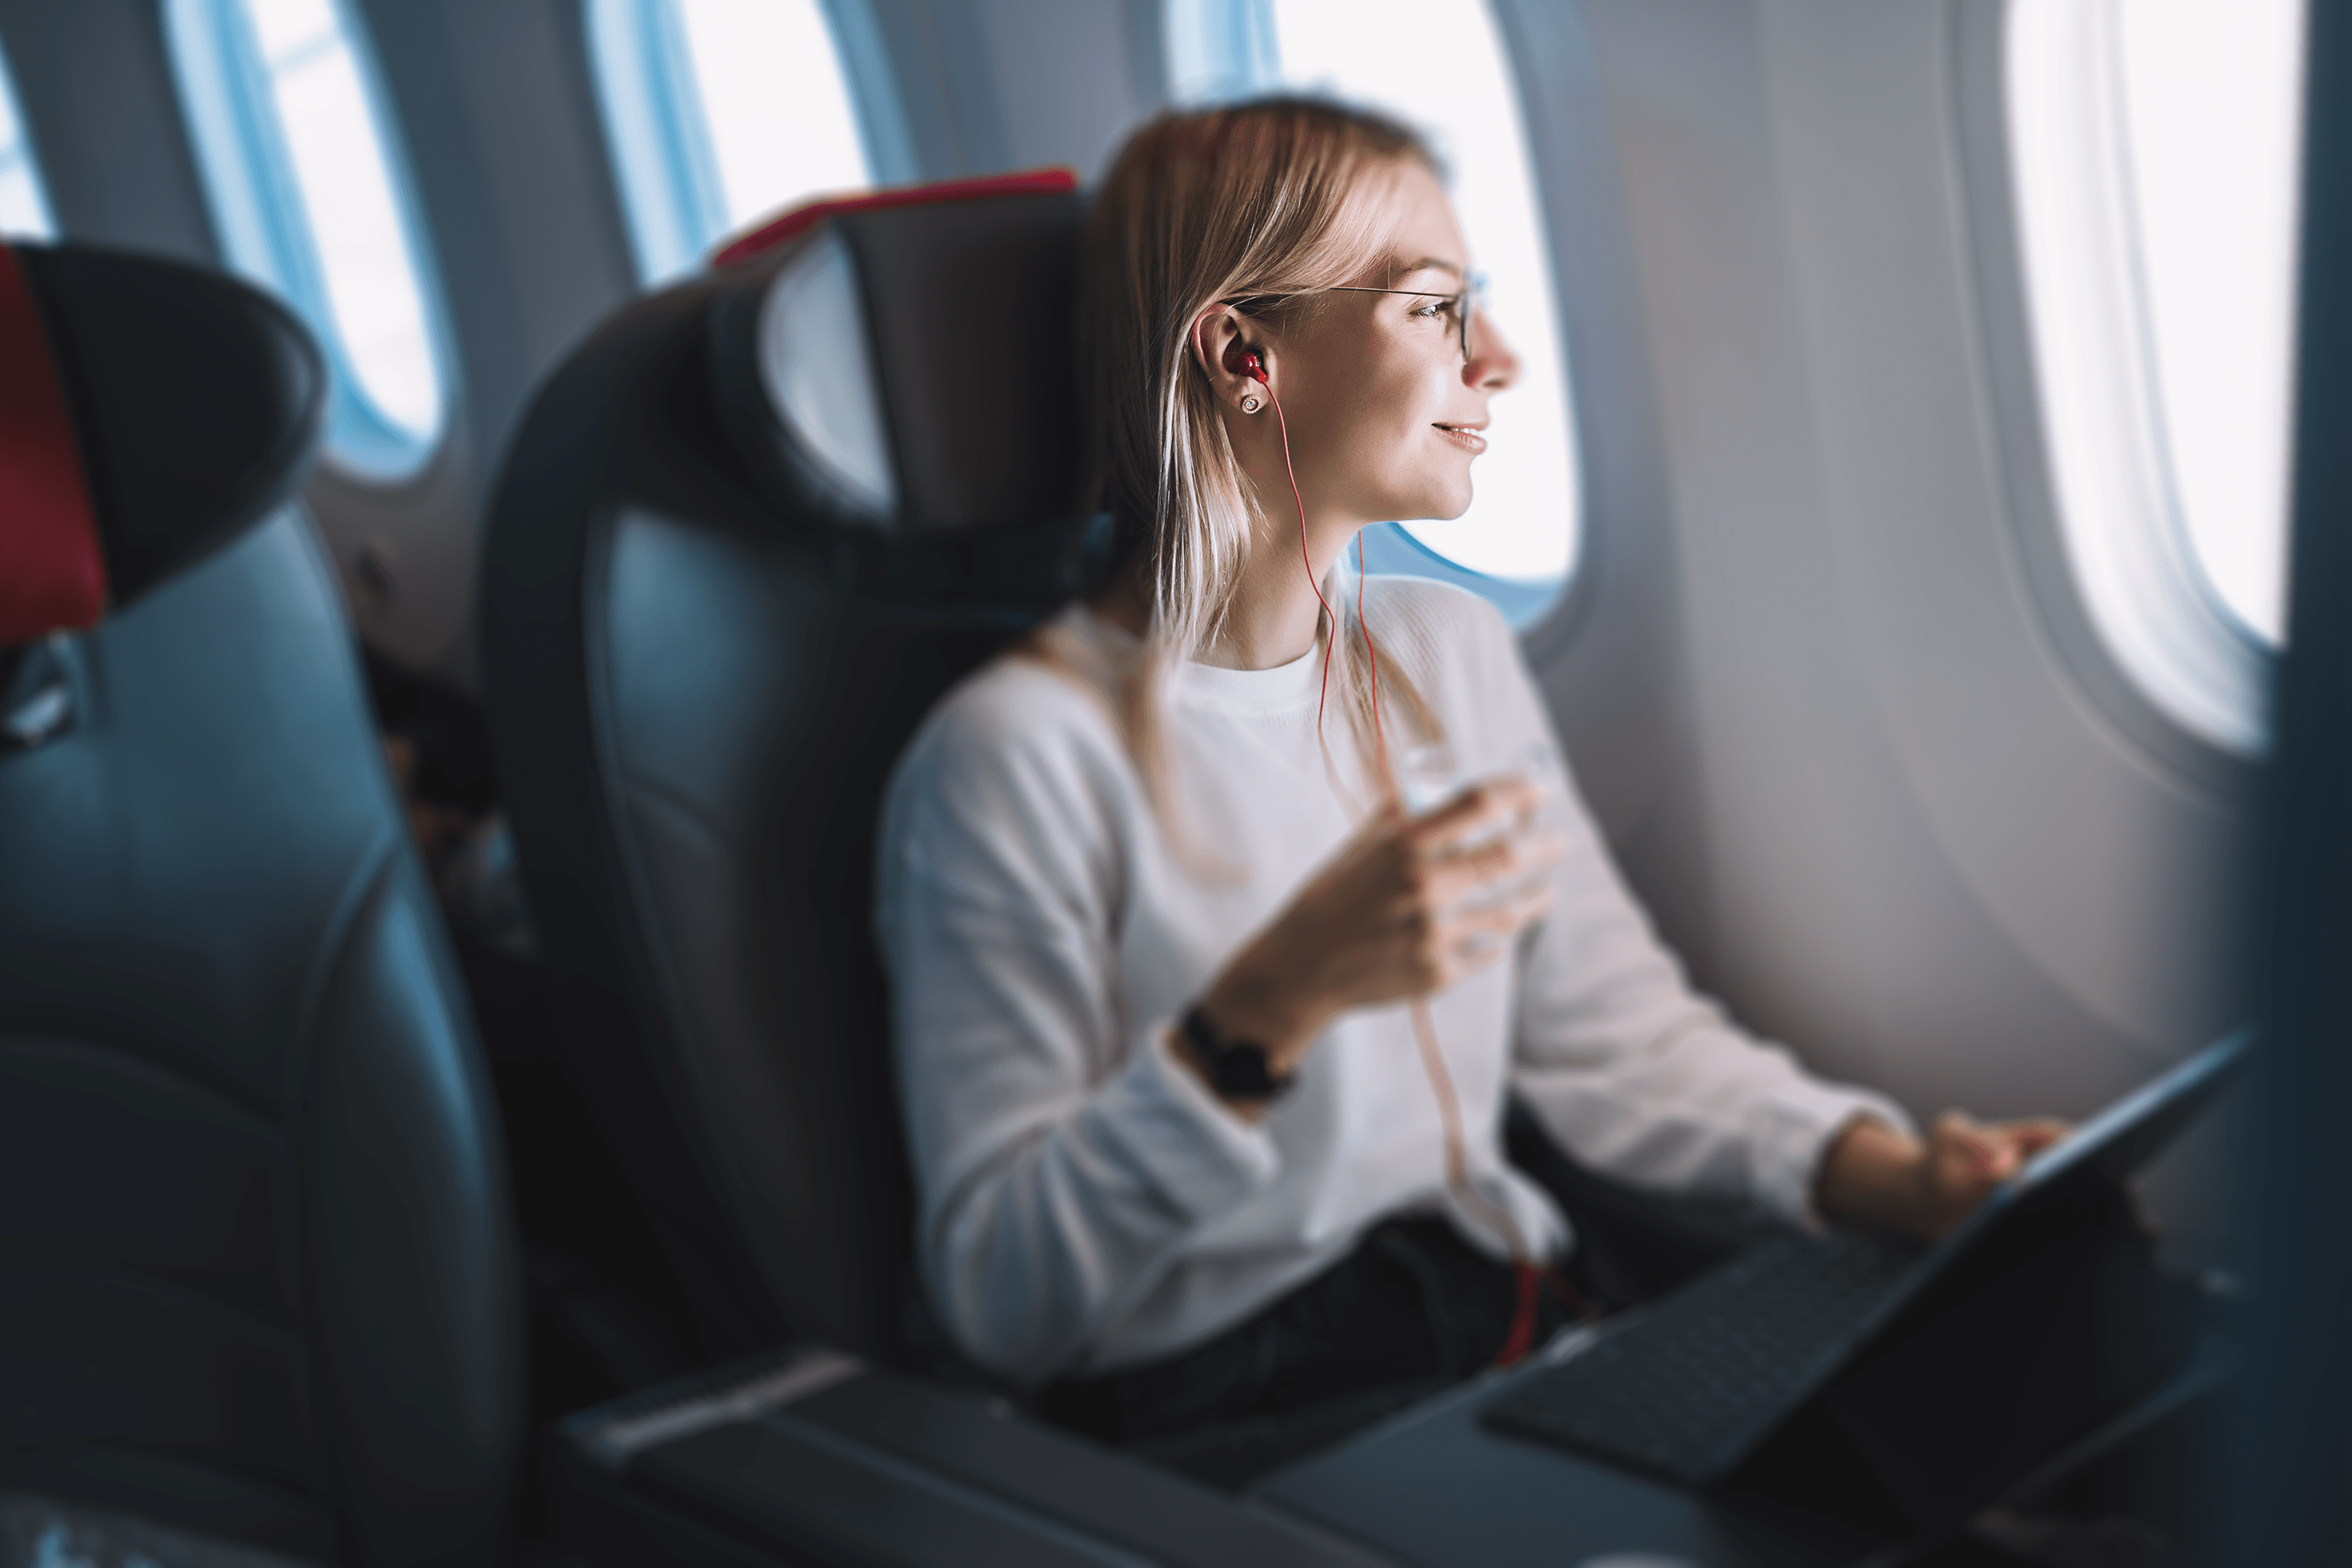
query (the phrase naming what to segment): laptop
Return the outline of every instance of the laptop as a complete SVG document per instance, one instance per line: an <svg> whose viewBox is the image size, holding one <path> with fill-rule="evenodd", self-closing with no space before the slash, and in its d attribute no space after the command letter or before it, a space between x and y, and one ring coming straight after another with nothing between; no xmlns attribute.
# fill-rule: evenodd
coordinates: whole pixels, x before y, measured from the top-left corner
<svg viewBox="0 0 2352 1568"><path fill-rule="evenodd" d="M2121 1184L2212 1101L2251 1048L2250 1030L2218 1041L2116 1101L2028 1162L1952 1234L1932 1248L1861 1234L1779 1237L1750 1249L1624 1321L1570 1361L1521 1373L1481 1415L1493 1429L1589 1454L1687 1486L1832 1498L1848 1512L1862 1496L1868 1525L1897 1530L1948 1522L1983 1502L2002 1475L2017 1475L2161 1381L2185 1359L2198 1331L2194 1290L2161 1273Z"/></svg>

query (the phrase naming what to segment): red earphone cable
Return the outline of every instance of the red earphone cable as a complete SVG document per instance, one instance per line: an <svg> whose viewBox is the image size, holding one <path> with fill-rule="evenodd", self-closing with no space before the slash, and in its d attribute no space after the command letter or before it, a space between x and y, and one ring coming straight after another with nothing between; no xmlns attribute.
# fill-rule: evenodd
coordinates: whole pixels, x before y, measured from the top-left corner
<svg viewBox="0 0 2352 1568"><path fill-rule="evenodd" d="M1438 1044L1427 998L1416 998L1410 1008L1416 1044L1439 1110L1447 1184L1465 1209L1477 1214L1505 1242L1513 1254L1516 1298L1513 1320L1494 1364L1508 1367L1531 1350L1539 1304L1539 1283L1547 1275L1565 1305L1579 1317L1586 1315L1582 1303L1557 1269L1541 1270L1528 1258L1514 1221L1470 1184L1466 1168L1466 1140L1456 1093ZM1302 495L1296 478L1284 411L1255 354L1247 360L1252 377L1264 386L1277 416L1286 468L1298 517L1303 566L1331 630L1327 634L1317 731L1320 739L1338 621L1313 570ZM1361 531L1357 535L1359 563L1358 619L1370 663L1372 715L1377 761L1381 782L1391 799L1398 798L1380 715L1378 656L1364 612L1365 562Z"/></svg>
<svg viewBox="0 0 2352 1568"><path fill-rule="evenodd" d="M1366 645L1370 671L1370 699L1377 763L1382 784L1392 799L1399 795L1389 760L1380 710L1380 676L1377 651L1366 620L1364 608L1368 578L1364 556L1363 530L1359 529L1356 538L1359 560L1358 608L1360 629Z"/></svg>
<svg viewBox="0 0 2352 1568"><path fill-rule="evenodd" d="M1327 632L1318 710L1318 733L1320 740L1328 698L1328 679L1338 620L1319 585L1308 551L1308 543L1303 501L1293 467L1286 428L1286 417L1266 375L1254 353L1249 357L1255 378L1264 386L1277 416L1286 473L1298 514L1302 560L1311 587L1316 595L1330 630Z"/></svg>
<svg viewBox="0 0 2352 1568"><path fill-rule="evenodd" d="M1265 374L1254 354L1249 359L1255 370L1253 378L1265 387L1277 416L1287 478L1297 512L1303 567L1330 629L1327 632L1318 712L1318 731L1320 738L1328 697L1328 677L1337 632L1337 617L1322 591L1312 563L1302 496L1296 477L1287 434L1286 417ZM1361 531L1358 533L1359 574L1358 615L1370 661L1370 699L1377 762L1382 785L1392 798L1397 792L1389 762L1380 709L1378 657L1364 614L1363 600L1364 557Z"/></svg>

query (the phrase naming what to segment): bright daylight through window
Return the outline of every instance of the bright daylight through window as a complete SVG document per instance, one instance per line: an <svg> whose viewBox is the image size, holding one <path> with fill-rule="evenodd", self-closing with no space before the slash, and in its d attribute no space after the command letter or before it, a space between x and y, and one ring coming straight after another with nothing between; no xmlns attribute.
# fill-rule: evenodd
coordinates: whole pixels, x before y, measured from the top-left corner
<svg viewBox="0 0 2352 1568"><path fill-rule="evenodd" d="M1476 500L1459 521L1402 521L1402 534L1381 530L1366 542L1371 569L1452 577L1486 593L1518 624L1528 624L1551 605L1574 565L1579 542L1580 488L1568 370L1557 318L1550 258L1515 86L1496 20L1483 3L1452 6L1432 38L1428 8L1411 0L1166 0L1166 37L1171 92L1179 102L1200 102L1281 88L1324 92L1394 113L1427 133L1447 167L1451 190L1478 268L1489 279L1488 308L1524 363L1520 384L1492 405L1491 446L1474 468ZM1431 69L1431 48L1443 49L1444 69ZM1398 39L1428 39L1427 47L1399 47Z"/></svg>
<svg viewBox="0 0 2352 1568"><path fill-rule="evenodd" d="M755 219L814 195L861 189L876 178L834 31L817 0L587 0L586 16L607 132L643 279L656 283L695 268L716 241Z"/></svg>
<svg viewBox="0 0 2352 1568"><path fill-rule="evenodd" d="M2276 645L2283 634L2285 511L2300 131L2303 5L2300 0L2134 0L2118 9L2129 165L2158 378L2180 506L2198 560L2224 604L2264 641Z"/></svg>
<svg viewBox="0 0 2352 1568"><path fill-rule="evenodd" d="M47 241L55 237L54 226L4 53L0 53L0 237Z"/></svg>
<svg viewBox="0 0 2352 1568"><path fill-rule="evenodd" d="M2012 163L2042 410L2063 531L2084 603L2116 657L2156 701L2191 731L2237 751L2259 750L2264 732L2265 651L2283 640L2305 7L2300 0L2012 0L2006 47Z"/></svg>
<svg viewBox="0 0 2352 1568"><path fill-rule="evenodd" d="M414 470L433 452L444 424L446 397L420 260L383 106L355 13L341 0L167 0L166 15L178 77L218 231L235 268L287 297L323 341L335 373L327 450L341 467L367 477L392 479Z"/></svg>

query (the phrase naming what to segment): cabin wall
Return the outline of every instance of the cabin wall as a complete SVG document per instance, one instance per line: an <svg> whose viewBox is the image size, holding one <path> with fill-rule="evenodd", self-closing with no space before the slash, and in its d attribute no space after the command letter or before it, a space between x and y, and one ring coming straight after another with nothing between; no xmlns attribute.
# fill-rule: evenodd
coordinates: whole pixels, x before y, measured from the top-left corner
<svg viewBox="0 0 2352 1568"><path fill-rule="evenodd" d="M871 12L888 52L922 178L938 179L1024 168L1067 165L1089 182L1099 174L1128 127L1158 107L1162 98L1158 5L1150 0L872 0Z"/></svg>
<svg viewBox="0 0 2352 1568"><path fill-rule="evenodd" d="M68 5L47 0L0 0L0 39L5 39L23 114L38 152L56 221L67 238L160 255L201 265L215 265L218 252L201 186L184 133L158 7L152 0L78 0Z"/></svg>
<svg viewBox="0 0 2352 1568"><path fill-rule="evenodd" d="M2014 266L2001 246L1984 244L1962 128L1980 124L1996 74L1969 68L1969 6L1934 0L1728 0L1708 5L1588 0L1578 21L1518 8L1540 74L1566 62L1597 97L1612 190L1578 186L1581 206L1550 212L1563 258L1611 227L1625 255L1608 268L1626 317L1590 353L1572 267L1563 267L1580 400L1646 398L1633 433L1596 441L1590 584L1568 627L1537 629L1529 643L1596 807L1667 934L1743 1019L1793 1044L1818 1068L1881 1084L1918 1110L2079 1113L2237 1021L2231 945L2239 922L2249 775L2244 766L2116 720L2044 605L2072 588L2049 580L2047 486L1993 405L2032 389L2015 374L2016 331L1987 309L1986 272ZM1604 465L1647 460L1657 471L1612 495ZM1591 158L1549 132L1544 156Z"/></svg>
<svg viewBox="0 0 2352 1568"><path fill-rule="evenodd" d="M610 173L576 0L358 0L409 173L449 339L443 346L451 401L445 445L415 478L389 487L352 482L326 467L310 488L310 510L340 568L361 634L394 660L470 688L474 681L475 562L501 452L538 382L579 338L637 292L633 255Z"/></svg>

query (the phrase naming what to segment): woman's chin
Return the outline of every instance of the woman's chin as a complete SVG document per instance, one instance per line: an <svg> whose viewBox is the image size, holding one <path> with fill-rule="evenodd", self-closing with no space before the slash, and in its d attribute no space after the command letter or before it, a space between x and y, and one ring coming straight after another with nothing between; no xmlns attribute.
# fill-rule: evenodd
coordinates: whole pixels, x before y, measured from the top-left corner
<svg viewBox="0 0 2352 1568"><path fill-rule="evenodd" d="M1422 510L1410 514L1417 519L1437 521L1452 521L1467 513L1475 494L1465 474L1460 485L1444 487L1441 492L1424 498L1427 503Z"/></svg>
<svg viewBox="0 0 2352 1568"><path fill-rule="evenodd" d="M1420 476L1415 482L1400 484L1380 497L1369 514L1391 519L1441 521L1456 520L1468 510L1474 498L1474 489L1465 461L1456 472Z"/></svg>

